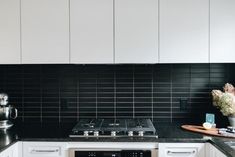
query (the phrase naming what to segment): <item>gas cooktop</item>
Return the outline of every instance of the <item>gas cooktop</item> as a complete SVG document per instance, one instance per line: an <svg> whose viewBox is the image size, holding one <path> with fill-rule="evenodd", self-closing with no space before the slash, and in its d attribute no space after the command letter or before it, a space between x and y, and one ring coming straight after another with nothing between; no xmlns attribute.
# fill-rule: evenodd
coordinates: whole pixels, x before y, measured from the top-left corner
<svg viewBox="0 0 235 157"><path fill-rule="evenodd" d="M156 131L151 120L149 119L81 119L75 126L72 130L71 134L68 136L73 137L153 137L157 138L158 137L156 133Z"/></svg>

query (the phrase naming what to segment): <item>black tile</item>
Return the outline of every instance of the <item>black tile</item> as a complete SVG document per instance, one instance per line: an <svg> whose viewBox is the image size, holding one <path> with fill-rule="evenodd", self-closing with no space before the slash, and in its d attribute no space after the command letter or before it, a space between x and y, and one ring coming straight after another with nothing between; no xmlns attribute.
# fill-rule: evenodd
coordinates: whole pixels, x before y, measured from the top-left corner
<svg viewBox="0 0 235 157"><path fill-rule="evenodd" d="M222 115L211 105L211 97L210 93L212 89L222 89L222 86L227 82L235 83L235 73L234 75L235 64L158 64L154 65L1 65L2 76L0 79L0 90L9 94L9 100L19 111L19 120L27 122L69 122L76 121L80 118L150 118L157 122L172 122L197 121L202 120L205 113L213 111L219 116ZM182 97L189 100L190 109L185 111L181 111L179 101Z"/></svg>

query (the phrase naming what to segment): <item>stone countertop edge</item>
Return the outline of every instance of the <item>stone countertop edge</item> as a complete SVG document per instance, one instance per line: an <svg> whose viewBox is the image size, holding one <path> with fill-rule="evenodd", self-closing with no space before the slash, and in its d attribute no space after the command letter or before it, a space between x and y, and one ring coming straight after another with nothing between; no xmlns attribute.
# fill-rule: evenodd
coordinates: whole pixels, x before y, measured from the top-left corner
<svg viewBox="0 0 235 157"><path fill-rule="evenodd" d="M3 146L4 145L0 145L0 153L1 153L5 150L19 141L18 139L17 139L13 141L8 144Z"/></svg>
<svg viewBox="0 0 235 157"><path fill-rule="evenodd" d="M68 132L74 125L67 125L69 126L64 125L56 126L51 124L47 125L42 125L39 127L35 127L31 125L16 126L12 129L6 132L0 132L0 153L5 150L12 145L19 141L29 141L27 142L34 141L42 142L44 141L49 142L47 141L56 142L139 142L162 143L204 143L209 142L222 152L229 157L235 157L235 151L230 147L223 142L228 141L235 141L235 139L207 136L201 135L203 134L194 133L181 129L180 126L157 126L156 128L159 138L134 138L124 137L113 139L115 138L82 138L84 137L78 138L72 138L68 137Z"/></svg>

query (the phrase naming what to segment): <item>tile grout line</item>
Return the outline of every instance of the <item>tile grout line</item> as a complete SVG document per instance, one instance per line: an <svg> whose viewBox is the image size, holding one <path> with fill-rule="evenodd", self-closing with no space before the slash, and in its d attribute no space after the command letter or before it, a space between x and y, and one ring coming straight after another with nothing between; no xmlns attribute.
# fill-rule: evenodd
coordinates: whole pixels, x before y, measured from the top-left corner
<svg viewBox="0 0 235 157"><path fill-rule="evenodd" d="M227 65L226 69L228 69L226 73L227 73L227 74L228 81L226 82L231 82L232 84L231 80L230 71L230 67L231 69L230 65Z"/></svg>
<svg viewBox="0 0 235 157"><path fill-rule="evenodd" d="M152 109L151 113L152 111L152 113L151 117L153 122L154 116L154 106L153 108L154 104L153 100L154 101L153 96L154 98L154 96L153 92L154 94L154 86L153 82L154 76L154 67L155 66L151 65L152 69L151 67L152 76L151 83L152 88L151 86L152 89L151 96Z"/></svg>
<svg viewBox="0 0 235 157"><path fill-rule="evenodd" d="M24 102L24 87L25 83L24 79L25 79L24 73L24 69L21 65L22 69L22 109L23 107L22 112L23 110L22 117L22 121L24 122L25 111Z"/></svg>
<svg viewBox="0 0 235 157"><path fill-rule="evenodd" d="M211 88L211 64L209 64L209 83L208 87L209 85L209 90L213 90ZM210 91L208 94L209 98L211 94L210 95Z"/></svg>
<svg viewBox="0 0 235 157"><path fill-rule="evenodd" d="M115 121L117 117L117 110L116 106L117 108L116 99L116 66L114 66L115 70L114 68L114 117Z"/></svg>
<svg viewBox="0 0 235 157"><path fill-rule="evenodd" d="M43 105L42 100L42 94L43 90L42 87L43 89L42 84L43 84L42 81L42 65L40 65L40 78L39 76L40 80L39 79L40 83L40 118L41 124L43 122L43 118L42 115L43 117L42 112L43 112L42 109L42 103Z"/></svg>
<svg viewBox="0 0 235 157"><path fill-rule="evenodd" d="M96 104L95 111L96 109L95 114L96 112L95 116L96 114L96 120L98 117L98 98L97 97L98 93L97 95L98 89L97 90L98 86L98 73L96 73L96 89L95 87L96 93L95 91L96 95Z"/></svg>
<svg viewBox="0 0 235 157"><path fill-rule="evenodd" d="M172 114L173 110L173 106L172 93L173 88L172 85L173 87L172 82L172 68L173 68L171 64L170 69L170 96L171 108L170 106L171 113L170 111L171 115L170 118L171 116L171 124L173 121L173 112Z"/></svg>
<svg viewBox="0 0 235 157"><path fill-rule="evenodd" d="M79 83L80 83L79 76L80 72L79 69L76 73L76 77L77 87L76 91L77 93L77 120L78 122L80 117L79 116L80 109L79 111L79 86L80 88Z"/></svg>
<svg viewBox="0 0 235 157"><path fill-rule="evenodd" d="M190 74L190 78L189 89L189 103L191 109L191 102L192 102L191 98L192 94L191 95L192 90L191 92L192 88L192 64L189 65L190 69L190 73L188 74Z"/></svg>
<svg viewBox="0 0 235 157"><path fill-rule="evenodd" d="M132 68L133 66L132 70L134 71L132 71L133 79L133 120L135 117L135 75L134 74L135 70L135 66L133 64Z"/></svg>
<svg viewBox="0 0 235 157"><path fill-rule="evenodd" d="M4 80L4 87L3 85L4 93L6 91L7 87L7 67L5 65L4 70L4 78L3 76Z"/></svg>
<svg viewBox="0 0 235 157"><path fill-rule="evenodd" d="M59 80L58 78L59 92L59 103L58 110L59 108L58 112L59 110L58 114L58 119L60 124L61 122L61 117L60 116L61 112L60 114L61 110L61 78L60 73L59 71L58 76Z"/></svg>

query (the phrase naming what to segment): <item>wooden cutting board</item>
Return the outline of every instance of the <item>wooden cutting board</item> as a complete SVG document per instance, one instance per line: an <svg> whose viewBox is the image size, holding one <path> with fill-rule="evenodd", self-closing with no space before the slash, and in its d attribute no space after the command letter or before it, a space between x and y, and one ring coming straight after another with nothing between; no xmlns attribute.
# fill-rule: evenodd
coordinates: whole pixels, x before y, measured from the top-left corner
<svg viewBox="0 0 235 157"><path fill-rule="evenodd" d="M218 133L218 128L214 128L207 130L202 127L203 126L191 125L182 125L181 127L186 130L190 131L204 134L214 136L224 137L235 138L234 136L225 136Z"/></svg>

